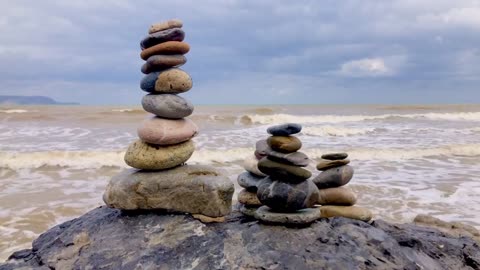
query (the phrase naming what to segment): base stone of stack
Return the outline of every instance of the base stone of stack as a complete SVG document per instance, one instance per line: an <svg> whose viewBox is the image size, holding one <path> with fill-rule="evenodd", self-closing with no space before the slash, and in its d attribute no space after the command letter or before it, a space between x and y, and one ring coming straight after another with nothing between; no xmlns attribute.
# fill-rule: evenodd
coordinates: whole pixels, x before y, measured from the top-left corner
<svg viewBox="0 0 480 270"><path fill-rule="evenodd" d="M342 217L359 220L364 221L370 221L373 216L370 210L361 207L353 206L338 206L328 205L326 206L321 206L319 211L322 218Z"/></svg>
<svg viewBox="0 0 480 270"><path fill-rule="evenodd" d="M106 204L111 207L124 210L151 209L161 209L194 214L201 214L210 217L221 217L230 213L231 209L232 198L234 191L234 185L223 172L211 166L190 165L186 165L169 170L161 171L141 171L129 169L112 178L106 188L103 199Z"/></svg>
<svg viewBox="0 0 480 270"><path fill-rule="evenodd" d="M277 224L303 225L309 224L320 218L320 211L316 208L307 208L296 211L291 213L275 212L266 206L261 206L263 207L258 208L254 215L255 218L266 223Z"/></svg>

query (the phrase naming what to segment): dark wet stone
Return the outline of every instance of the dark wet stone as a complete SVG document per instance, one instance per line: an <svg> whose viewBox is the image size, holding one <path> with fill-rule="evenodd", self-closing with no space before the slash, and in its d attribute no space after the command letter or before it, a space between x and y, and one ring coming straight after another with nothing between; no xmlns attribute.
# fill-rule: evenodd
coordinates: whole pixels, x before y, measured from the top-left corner
<svg viewBox="0 0 480 270"><path fill-rule="evenodd" d="M150 92L154 92L155 90L155 84L158 78L158 74L159 76L160 72L152 72L145 76L144 76L140 82L140 88L145 91Z"/></svg>
<svg viewBox="0 0 480 270"><path fill-rule="evenodd" d="M237 181L240 186L252 192L256 192L258 183L266 177L264 177L258 176L249 172L245 172L241 174L237 177Z"/></svg>
<svg viewBox="0 0 480 270"><path fill-rule="evenodd" d="M272 177L274 179L292 183L298 183L307 179L312 176L311 172L305 169L301 168L297 166L289 165L273 161L267 158L264 158L258 162L258 167L261 172Z"/></svg>
<svg viewBox="0 0 480 270"><path fill-rule="evenodd" d="M324 171L328 169L338 167L349 164L350 162L351 161L347 159L337 160L331 160L323 159L316 165L317 170Z"/></svg>
<svg viewBox="0 0 480 270"><path fill-rule="evenodd" d="M141 69L142 73L147 74L152 73L150 72L162 71L169 68L182 66L182 65L186 63L187 59L184 55L154 55L149 57L144 65L143 65Z"/></svg>
<svg viewBox="0 0 480 270"><path fill-rule="evenodd" d="M275 211L282 212L289 212L296 211L301 209L313 207L318 200L318 190L311 180L307 180L297 184L293 184L280 181L275 181L270 177L263 179L258 186L257 196L262 204L267 205Z"/></svg>
<svg viewBox="0 0 480 270"><path fill-rule="evenodd" d="M267 155L268 159L284 164L297 166L304 167L308 166L310 160L307 155L301 152L285 153L283 153L271 150Z"/></svg>
<svg viewBox="0 0 480 270"><path fill-rule="evenodd" d="M347 184L352 178L354 173L354 169L348 165L338 167L329 169L324 171L311 180L316 184L319 189L328 188L339 187Z"/></svg>
<svg viewBox="0 0 480 270"><path fill-rule="evenodd" d="M287 136L299 133L302 129L302 126L298 124L294 123L289 123L285 124L279 125L269 127L267 130L268 133L274 136Z"/></svg>
<svg viewBox="0 0 480 270"><path fill-rule="evenodd" d="M142 100L142 105L144 110L153 114L159 117L173 119L178 119L186 117L193 113L194 107L189 101L177 95L173 94L149 94L144 96Z"/></svg>
<svg viewBox="0 0 480 270"><path fill-rule="evenodd" d="M321 156L322 159L333 160L340 160L345 159L349 156L348 155L347 153L329 153Z"/></svg>
<svg viewBox="0 0 480 270"><path fill-rule="evenodd" d="M180 28L173 28L161 31L150 34L143 39L140 44L141 48L144 49L148 48L161 43L169 41L183 41L185 36L185 32Z"/></svg>

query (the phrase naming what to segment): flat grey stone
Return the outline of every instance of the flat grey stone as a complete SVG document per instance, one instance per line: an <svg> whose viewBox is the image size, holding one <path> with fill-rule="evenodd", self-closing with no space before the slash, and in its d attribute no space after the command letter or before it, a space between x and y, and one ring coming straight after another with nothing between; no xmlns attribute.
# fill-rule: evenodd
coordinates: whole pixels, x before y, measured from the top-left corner
<svg viewBox="0 0 480 270"><path fill-rule="evenodd" d="M303 225L309 224L320 218L320 210L317 208L308 208L304 209L291 213L285 213L275 212L267 206L262 206L256 210L254 216L255 218L267 223L280 224Z"/></svg>

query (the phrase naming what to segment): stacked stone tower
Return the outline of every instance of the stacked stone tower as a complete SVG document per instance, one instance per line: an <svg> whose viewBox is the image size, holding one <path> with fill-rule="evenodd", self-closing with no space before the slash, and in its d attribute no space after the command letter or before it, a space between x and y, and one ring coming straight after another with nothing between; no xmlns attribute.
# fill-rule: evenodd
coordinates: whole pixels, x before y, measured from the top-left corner
<svg viewBox="0 0 480 270"><path fill-rule="evenodd" d="M185 33L182 29L183 23L179 20L170 20L165 22L155 24L150 27L149 33L141 42L141 58L146 61L140 70L147 75L141 80L140 88L148 93L142 100L142 105L145 111L154 114L140 125L137 131L139 139L131 144L128 148L125 155L125 163L138 170L127 170L116 176L109 183L103 198L107 205L124 210L147 209L160 209L204 215L203 220L210 218L223 217L231 211L231 200L235 186L218 170L208 166L184 165L194 152L195 147L192 139L198 132L197 126L187 117L193 113L194 107L190 102L177 94L189 91L192 87L192 80L189 74L179 68L188 61L184 55L190 50L190 46L184 42Z"/></svg>

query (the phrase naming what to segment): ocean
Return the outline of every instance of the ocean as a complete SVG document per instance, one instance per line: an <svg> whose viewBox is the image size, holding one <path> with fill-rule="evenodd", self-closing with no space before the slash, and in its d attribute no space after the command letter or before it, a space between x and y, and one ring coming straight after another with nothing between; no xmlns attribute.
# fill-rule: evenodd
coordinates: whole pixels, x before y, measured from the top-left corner
<svg viewBox="0 0 480 270"><path fill-rule="evenodd" d="M266 129L271 125L292 122L300 123L304 127L299 137L303 143L302 151L317 161L323 153L347 151L356 175L349 184L358 195L358 206L369 207L377 218L398 222L410 222L416 214L424 213L449 221L463 221L480 229L480 105L421 105L417 106L367 105L299 105L253 106L220 106L197 106L192 118L202 131L195 139L196 151L188 163L213 165L224 169L233 182L243 170L241 166L243 158L253 154L255 142L268 136ZM109 179L124 168L123 154L129 143L136 139L136 129L140 121L149 116L140 107L118 106L0 106L0 262L15 250L30 247L31 241L44 231L57 224L76 217L102 204L102 194ZM316 174L313 164L309 168Z"/></svg>

